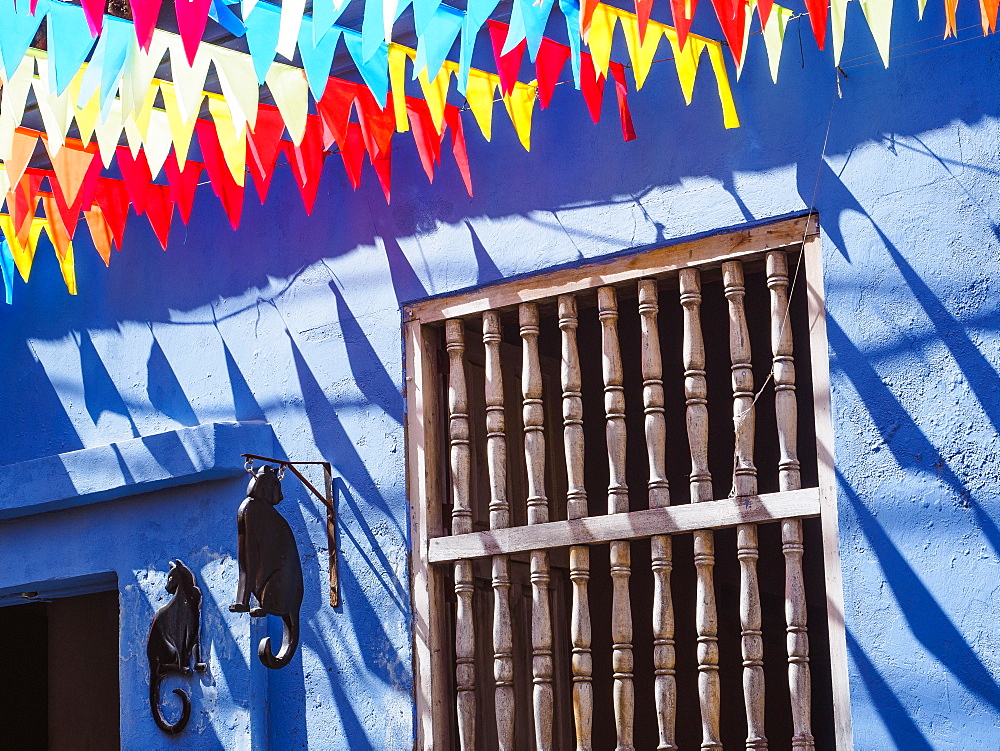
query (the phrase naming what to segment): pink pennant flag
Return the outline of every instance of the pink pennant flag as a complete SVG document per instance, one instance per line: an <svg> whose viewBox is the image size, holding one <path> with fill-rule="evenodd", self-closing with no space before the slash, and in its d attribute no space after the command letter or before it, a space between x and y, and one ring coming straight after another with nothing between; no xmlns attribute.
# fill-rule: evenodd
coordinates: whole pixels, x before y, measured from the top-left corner
<svg viewBox="0 0 1000 751"><path fill-rule="evenodd" d="M81 4L90 30L91 36L96 38L100 33L103 23L103 17L106 4L106 0L81 0Z"/></svg>
<svg viewBox="0 0 1000 751"><path fill-rule="evenodd" d="M518 77L523 56L527 46L527 41L523 40L506 54L501 54L509 29L508 25L491 19L487 21L498 73L500 78L502 94L507 95L513 90Z"/></svg>
<svg viewBox="0 0 1000 751"><path fill-rule="evenodd" d="M178 29L189 65L194 65L195 57L205 29L212 0L175 0L175 11Z"/></svg>
<svg viewBox="0 0 1000 751"><path fill-rule="evenodd" d="M142 50L148 52L150 47L152 35L157 23L162 0L129 0L132 11L132 17L138 42Z"/></svg>

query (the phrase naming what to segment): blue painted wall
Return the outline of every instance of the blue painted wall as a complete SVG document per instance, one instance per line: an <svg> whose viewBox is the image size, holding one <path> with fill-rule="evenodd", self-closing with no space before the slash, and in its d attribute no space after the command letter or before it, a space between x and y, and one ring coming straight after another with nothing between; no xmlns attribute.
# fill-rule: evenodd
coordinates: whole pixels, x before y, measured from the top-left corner
<svg viewBox="0 0 1000 751"><path fill-rule="evenodd" d="M83 238L76 245L80 296L66 296L54 258L42 251L28 286L17 282L15 306L0 310L1 391L5 396L0 463L9 464L214 421L266 421L272 425L279 452L298 459L331 461L340 480L342 608L334 611L323 603L324 513L296 483L286 483L285 511L307 556L302 650L288 670L260 675L246 617L227 613L235 582L235 516L245 480L231 479L131 496L95 506L0 523L0 593L30 583L114 570L121 591L122 729L125 748L265 748L384 749L412 747L412 719L400 307L409 301L606 255L817 208L822 226L852 706L856 749L984 749L1000 747L1000 621L997 617L1000 394L997 195L1000 37L976 38L976 3L960 7L961 44L942 47L940 3L932 2L918 25L912 3L899 2L894 27L895 60L883 71L857 3L851 3L840 89L828 55L816 50L804 19L791 23L779 85L771 85L760 39L754 39L736 96L743 128L724 132L707 66L686 109L670 63L656 64L644 90L630 97L639 140L623 145L610 90L601 125L591 125L580 95L560 85L550 110L536 113L532 153L523 152L498 107L492 145L483 141L470 117L465 123L477 196L469 200L448 154L433 186L428 186L408 136L395 139L392 204L387 206L369 167L361 190L351 193L337 156L329 158L314 215L306 219L290 173L280 169L264 209L248 194L242 229L233 233L207 187L200 192L190 227L175 226L165 254L142 219L132 219L123 250L106 270ZM194 732L173 740L157 732L146 710L145 632L161 597L168 559L180 556L197 572L205 592L205 641L211 645L212 669L195 690Z"/></svg>

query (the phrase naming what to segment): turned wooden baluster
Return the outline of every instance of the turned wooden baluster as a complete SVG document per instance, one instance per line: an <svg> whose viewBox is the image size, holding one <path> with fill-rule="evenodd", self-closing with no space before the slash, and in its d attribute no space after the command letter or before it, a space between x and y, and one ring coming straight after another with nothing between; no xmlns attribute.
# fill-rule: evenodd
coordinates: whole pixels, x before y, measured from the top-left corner
<svg viewBox="0 0 1000 751"><path fill-rule="evenodd" d="M744 304L745 290L743 267L739 260L722 263L725 295L728 301L730 324L730 352L732 365L733 407L735 446L733 488L737 497L757 495L756 469L753 460L755 422L753 377L749 336ZM744 524L737 527L737 542L741 573L740 606L741 615L744 695L748 730L746 745L748 751L767 748L764 724L765 690L763 664L763 644L761 626L761 611L757 570L758 542L756 525Z"/></svg>
<svg viewBox="0 0 1000 751"><path fill-rule="evenodd" d="M587 497L584 485L584 441L581 373L576 334L578 324L576 300L573 295L560 295L558 299L559 326L562 332L561 377L565 457L567 473L567 515L570 520L588 516ZM577 751L590 751L592 747L592 725L593 703L591 640L591 624L588 593L589 571L589 547L573 545L570 549L570 577L573 587L571 626L573 689L573 701Z"/></svg>
<svg viewBox="0 0 1000 751"><path fill-rule="evenodd" d="M783 491L800 489L801 485L797 447L797 412L791 324L787 313L789 280L786 255L782 250L768 253L766 262L767 282L771 292L771 334L775 391L775 401L780 455L779 466L779 487ZM803 541L801 521L796 519L782 520L782 538L785 561L785 603L789 681L793 726L793 749L814 749L814 741L811 732L811 686L809 666L805 589L802 565Z"/></svg>
<svg viewBox="0 0 1000 751"><path fill-rule="evenodd" d="M680 301L684 310L683 358L685 371L686 421L692 465L690 478L692 502L713 500L712 481L708 466L708 419L704 345L700 316L701 294L700 272L692 267L680 271ZM699 694L703 731L702 750L707 751L721 751L720 728L720 706L719 655L717 633L717 612L713 578L714 558L714 535L709 529L693 532L694 557L697 573L697 599L696 622L698 646Z"/></svg>
<svg viewBox="0 0 1000 751"><path fill-rule="evenodd" d="M608 513L626 513L630 510L626 479L626 443L625 402L621 358L617 328L618 314L616 294L612 286L598 288L598 306L602 332L602 366L604 382L607 445L609 461ZM614 674L614 706L617 734L617 751L632 751L634 704L632 632L629 580L631 571L630 558L630 543L626 541L610 542L610 571L612 579L612 634L613 648L612 663Z"/></svg>
<svg viewBox="0 0 1000 751"><path fill-rule="evenodd" d="M487 456L490 487L490 529L502 529L509 527L509 509L506 487L507 472L503 386L501 366L501 326L499 312L488 311L483 314L483 338L486 354L485 400L486 404ZM492 560L492 585L494 593L494 616L493 627L495 702L498 742L501 751L512 751L514 746L515 709L514 688L513 641L509 595L511 587L508 555L495 555Z"/></svg>
<svg viewBox="0 0 1000 751"><path fill-rule="evenodd" d="M648 493L650 509L670 506L669 488L665 469L666 437L661 356L658 329L658 291L656 280L641 280L639 284L639 311L641 318L641 342L645 430L649 469ZM658 535L651 538L651 556L654 581L653 618L653 655L655 676L654 693L659 733L658 751L676 751L675 737L676 695L673 605L670 587L670 577L672 569L672 541L669 535Z"/></svg>
<svg viewBox="0 0 1000 751"><path fill-rule="evenodd" d="M472 514L470 502L470 450L467 387L464 366L464 325L461 320L451 319L446 322L446 346L450 362L449 373L450 455L452 482L452 534L472 533ZM460 747L467 751L475 749L475 722L476 710L474 657L475 650L473 599L474 586L472 560L461 560L454 563L455 594L457 599L456 618L456 673L457 707Z"/></svg>
<svg viewBox="0 0 1000 751"><path fill-rule="evenodd" d="M523 341L522 374L523 416L528 487L527 510L529 524L547 523L549 516L548 504L544 486L545 464L544 414L542 398L542 379L538 349L539 321L538 306L532 302L519 305L520 334ZM535 550L530 553L530 576L532 588L532 660L535 743L537 751L548 751L552 746L553 702L553 673L552 630L549 597L549 557L546 551Z"/></svg>

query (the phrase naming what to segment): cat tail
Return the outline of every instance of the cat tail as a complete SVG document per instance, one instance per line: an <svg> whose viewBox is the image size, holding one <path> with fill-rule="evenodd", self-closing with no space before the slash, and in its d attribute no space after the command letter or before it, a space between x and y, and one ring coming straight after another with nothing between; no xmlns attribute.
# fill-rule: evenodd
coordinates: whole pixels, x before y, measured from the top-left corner
<svg viewBox="0 0 1000 751"><path fill-rule="evenodd" d="M261 661L268 669L279 669L285 667L291 660L297 647L299 639L299 627L297 613L281 615L283 623L283 634L282 643L277 655L272 654L270 637L266 637L259 643L258 654Z"/></svg>
<svg viewBox="0 0 1000 751"><path fill-rule="evenodd" d="M162 714L159 704L160 685L164 676L160 675L153 678L150 683L150 704L153 717L156 724L163 732L174 735L184 729L190 717L191 709L191 703L187 694L180 687L172 691L179 696L182 703L182 710L180 718L173 724L168 723Z"/></svg>

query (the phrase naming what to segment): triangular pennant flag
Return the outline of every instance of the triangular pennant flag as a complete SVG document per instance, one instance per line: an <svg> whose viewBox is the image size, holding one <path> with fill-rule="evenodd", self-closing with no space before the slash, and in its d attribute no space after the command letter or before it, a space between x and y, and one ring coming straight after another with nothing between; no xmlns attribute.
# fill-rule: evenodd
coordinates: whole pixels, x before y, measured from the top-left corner
<svg viewBox="0 0 1000 751"><path fill-rule="evenodd" d="M362 43L361 36L355 32L344 29L342 33L349 53L368 87L381 106L385 105L388 89L388 45L383 42L375 50L368 60L362 58ZM379 4L375 1L366 3L366 7Z"/></svg>
<svg viewBox="0 0 1000 751"><path fill-rule="evenodd" d="M447 127L451 130L452 151L469 196L473 197L473 191L469 163L460 109L450 104L446 110L445 116Z"/></svg>
<svg viewBox="0 0 1000 751"><path fill-rule="evenodd" d="M358 37L360 44L357 51L358 55L351 54L359 67L375 55L380 45L385 43L386 37L390 36L386 31L386 25L391 27L392 19L384 20L384 3L380 0L373 0L364 3L362 30ZM356 33L348 34L344 33L345 41Z"/></svg>
<svg viewBox="0 0 1000 751"><path fill-rule="evenodd" d="M0 168L0 204L1 206L6 196L10 191L11 185L9 177L6 169Z"/></svg>
<svg viewBox="0 0 1000 751"><path fill-rule="evenodd" d="M268 71L275 57L281 18L281 9L266 2L259 2L255 7L253 12L245 21L247 43L257 78L258 84L263 85Z"/></svg>
<svg viewBox="0 0 1000 751"><path fill-rule="evenodd" d="M124 125L124 120L121 100L116 98L112 102L106 119L99 118L95 126L95 132L101 156L102 162L109 169L115 158Z"/></svg>
<svg viewBox="0 0 1000 751"><path fill-rule="evenodd" d="M290 62L294 57L301 24L306 7L306 0L282 0L281 16L278 40L277 41L276 52Z"/></svg>
<svg viewBox="0 0 1000 751"><path fill-rule="evenodd" d="M440 151L443 135L438 133L435 128L425 101L419 98L407 97L406 104L412 126L412 134L422 166L430 182L433 183L435 166L440 160Z"/></svg>
<svg viewBox="0 0 1000 751"><path fill-rule="evenodd" d="M346 140L347 123L350 117L351 108L361 88L358 84L340 79L331 78L326 88L323 98L317 102L317 111L323 120L325 128L330 132L334 141L342 147ZM324 146L329 148L331 143L325 140Z"/></svg>
<svg viewBox="0 0 1000 751"><path fill-rule="evenodd" d="M500 83L498 77L478 70L471 70L466 93L466 100L483 134L487 141L491 140L492 130L492 117L496 91Z"/></svg>
<svg viewBox="0 0 1000 751"><path fill-rule="evenodd" d="M136 45L131 44L124 69L123 78L120 89L123 113L137 113L145 103L154 78L162 60L169 48L173 59L175 52L183 59L183 53L168 44L175 37L156 30L146 52ZM179 85L175 78L175 85Z"/></svg>
<svg viewBox="0 0 1000 751"><path fill-rule="evenodd" d="M689 37L689 43L681 51L678 35L673 29L666 27L665 34L672 48L678 78L685 101L689 105L692 99L694 86L700 58L706 47L705 39L698 37Z"/></svg>
<svg viewBox="0 0 1000 751"><path fill-rule="evenodd" d="M686 46L687 37L689 32L697 4L697 0L670 0L672 13L672 18L678 42L678 49L683 50Z"/></svg>
<svg viewBox="0 0 1000 751"><path fill-rule="evenodd" d="M157 85L151 85L147 93L145 101L138 111L127 115L125 119L125 130L128 143L134 157L141 148L148 135L149 125L158 90Z"/></svg>
<svg viewBox="0 0 1000 751"><path fill-rule="evenodd" d="M12 153L4 165L10 182L15 185L19 183L26 169L35 150L38 140L38 132L24 128L16 128L14 132ZM6 89L3 94L6 96Z"/></svg>
<svg viewBox="0 0 1000 751"><path fill-rule="evenodd" d="M47 83L49 79L47 67L39 65L38 72L38 77L33 83L33 89L45 131L50 139L50 146L54 152L61 148L75 110L74 102L77 98L71 89L67 89L61 96L50 92Z"/></svg>
<svg viewBox="0 0 1000 751"><path fill-rule="evenodd" d="M133 18L136 37L140 47L144 50L148 51L159 14L162 0L129 0Z"/></svg>
<svg viewBox="0 0 1000 751"><path fill-rule="evenodd" d="M889 68L889 56L893 0L861 0L861 6L885 67Z"/></svg>
<svg viewBox="0 0 1000 751"><path fill-rule="evenodd" d="M636 83L636 90L641 89L648 75L658 46L664 32L664 28L661 24L654 22L649 22L649 27L644 38L637 19L630 14L619 14L625 36L628 53Z"/></svg>
<svg viewBox="0 0 1000 751"><path fill-rule="evenodd" d="M310 115L301 144L286 144L286 152L300 191L307 215L311 215L315 202L326 154L322 142L322 124L318 115Z"/></svg>
<svg viewBox="0 0 1000 751"><path fill-rule="evenodd" d="M562 70L570 56L570 48L545 37L542 42L535 60L539 102L542 109L547 109Z"/></svg>
<svg viewBox="0 0 1000 751"><path fill-rule="evenodd" d="M54 248L61 272L69 294L73 295L77 294L72 241L72 233L67 231L55 206L53 196L45 195L42 200L45 207L47 224L46 229L50 240Z"/></svg>
<svg viewBox="0 0 1000 751"><path fill-rule="evenodd" d="M246 149L246 139L247 125L243 122L236 123L231 114L227 102L210 96L209 101L209 109L217 134L217 139L228 167L236 183L242 187L245 181Z"/></svg>
<svg viewBox="0 0 1000 751"><path fill-rule="evenodd" d="M394 125L395 121L391 105L384 108L379 107L369 92L361 90L357 99L357 108L359 121L365 140L366 148L373 162L377 156L383 155L389 152L391 148L391 139L395 131Z"/></svg>
<svg viewBox="0 0 1000 751"><path fill-rule="evenodd" d="M171 187L168 185L150 184L147 195L146 210L145 214L163 250L167 248L170 226L172 222L173 208L174 204L171 198Z"/></svg>
<svg viewBox="0 0 1000 751"><path fill-rule="evenodd" d="M391 153L381 154L372 161L372 165L375 171L386 200L387 204L391 201Z"/></svg>
<svg viewBox="0 0 1000 751"><path fill-rule="evenodd" d="M438 131L441 132L443 128L444 112L451 76L451 70L446 67L441 69L437 76L432 80L428 80L426 71L421 71L418 77L419 84L426 100L433 120Z"/></svg>
<svg viewBox="0 0 1000 751"><path fill-rule="evenodd" d="M818 45L819 49L823 51L825 42L828 10L830 4L830 0L804 0L812 29Z"/></svg>
<svg viewBox="0 0 1000 751"><path fill-rule="evenodd" d="M98 49L102 49L100 75L100 104L102 112L109 97L113 96L122 78L124 69L128 56L128 51L134 36L133 26L128 22L113 16L108 16L98 43Z"/></svg>
<svg viewBox="0 0 1000 751"><path fill-rule="evenodd" d="M605 77L595 73L591 56L587 53L581 53L581 77L582 81L581 90L591 117L595 124L600 121Z"/></svg>
<svg viewBox="0 0 1000 751"><path fill-rule="evenodd" d="M260 105L255 128L247 134L248 154L248 166L262 205L266 198L278 155L281 149L281 139L284 129L284 123L280 113L276 107ZM348 102L348 115L350 106Z"/></svg>
<svg viewBox="0 0 1000 751"><path fill-rule="evenodd" d="M245 35L246 30L244 24L237 15L233 13L225 3L221 0L213 0L209 12L209 18L213 19L235 37L241 37Z"/></svg>
<svg viewBox="0 0 1000 751"><path fill-rule="evenodd" d="M462 12L445 5L439 5L433 14L422 35L418 37L417 56L414 65L415 71L426 69L428 78L434 78L440 70L456 39L461 28L465 16Z"/></svg>
<svg viewBox="0 0 1000 751"><path fill-rule="evenodd" d="M636 19L637 17L638 33L640 41L645 40L647 25L650 17L653 0L634 0Z"/></svg>
<svg viewBox="0 0 1000 751"><path fill-rule="evenodd" d="M706 45L713 70L716 78L717 88L723 112L724 127L727 129L738 128L740 125L734 102L723 55L721 43L714 41L706 40Z"/></svg>
<svg viewBox="0 0 1000 751"><path fill-rule="evenodd" d="M97 159L97 144L86 146L71 139L56 155L49 152L49 158L53 168L58 187L56 188L67 205L72 205L80 194L84 181L91 167ZM48 151L48 139L43 136L42 139Z"/></svg>
<svg viewBox="0 0 1000 751"><path fill-rule="evenodd" d="M179 166L183 167L186 161L196 122L198 118L197 113L185 119L180 107L176 87L168 82L160 82L160 89L164 105L170 136L170 140L173 144L175 157Z"/></svg>
<svg viewBox="0 0 1000 751"><path fill-rule="evenodd" d="M528 43L524 40L508 52L503 53L504 42L508 35L509 27L505 24L491 20L487 21L501 86L501 94L506 95L512 91L518 78L524 52Z"/></svg>
<svg viewBox="0 0 1000 751"><path fill-rule="evenodd" d="M34 219L28 223L28 228L24 235L24 242L18 237L12 217L5 214L0 214L0 229L9 245L14 264L24 282L28 281L40 234L47 222L44 218Z"/></svg>
<svg viewBox="0 0 1000 751"><path fill-rule="evenodd" d="M109 178L103 178L98 181L98 185L95 194L95 200L110 229L117 248L121 250L130 205L129 196L126 184L122 181Z"/></svg>
<svg viewBox="0 0 1000 751"><path fill-rule="evenodd" d="M755 0L748 0L749 5L743 15L744 19L744 32L742 36L742 47L739 60L737 63L737 73L736 77L738 81L742 74L746 59L746 55L749 42L750 30L753 19L753 12L756 6Z"/></svg>
<svg viewBox="0 0 1000 751"><path fill-rule="evenodd" d="M831 32L833 47L834 65L839 67L843 48L846 26L847 7L850 0L831 0Z"/></svg>
<svg viewBox="0 0 1000 751"><path fill-rule="evenodd" d="M146 158L145 153L140 151L137 156L133 157L130 150L126 147L118 147L118 165L133 208L137 215L143 214L145 209L145 196L152 179Z"/></svg>
<svg viewBox="0 0 1000 751"><path fill-rule="evenodd" d="M523 38L527 39L529 59L533 62L541 42L550 13L554 4L554 0L514 0L511 23L512 28L516 23L523 32L523 36L510 43L511 48Z"/></svg>
<svg viewBox="0 0 1000 751"><path fill-rule="evenodd" d="M70 200L65 196L62 188L55 174L49 173L49 182L52 188L56 205L62 218L63 226L68 229L69 238L73 238L81 209L85 205L91 205L102 167L100 160L94 159L89 166L75 197Z"/></svg>
<svg viewBox="0 0 1000 751"><path fill-rule="evenodd" d="M746 29L746 0L712 0L720 24L734 60L738 67L741 63ZM807 4L811 0L806 0Z"/></svg>
<svg viewBox="0 0 1000 751"><path fill-rule="evenodd" d="M16 8L14 0L0 0L0 18L4 19L0 26L0 59L2 59L4 70L9 73L18 69L45 15L44 13L31 14L24 0L20 0Z"/></svg>
<svg viewBox="0 0 1000 751"><path fill-rule="evenodd" d="M221 47L211 46L210 53L219 77L220 87L234 123L248 122L253 128L259 101L259 88L253 68L252 60L247 54ZM242 128L238 125L237 130Z"/></svg>
<svg viewBox="0 0 1000 751"><path fill-rule="evenodd" d="M627 142L635 139L636 135L633 124L630 111L627 100L627 84L623 67L620 63L614 62L609 65L611 75L615 83L616 92L623 133L623 139Z"/></svg>
<svg viewBox="0 0 1000 751"><path fill-rule="evenodd" d="M767 24L768 23L773 6L773 0L756 0L755 4L761 21L762 30L766 30Z"/></svg>
<svg viewBox="0 0 1000 751"><path fill-rule="evenodd" d="M312 24L311 32L313 44L318 46L326 35L332 28L348 5L349 0L320 0L313 3ZM302 32L300 29L300 50L302 45L301 36ZM244 18L248 17L244 6ZM304 19L304 24L308 19Z"/></svg>
<svg viewBox="0 0 1000 751"><path fill-rule="evenodd" d="M440 6L441 0L413 0L413 13L415 30L418 38L424 34L431 23L434 14Z"/></svg>
<svg viewBox="0 0 1000 751"><path fill-rule="evenodd" d="M0 105L0 161L8 162L12 157L15 133L23 118L28 93L32 86L35 66L33 58L25 58L14 73L3 82L2 95L2 105Z"/></svg>
<svg viewBox="0 0 1000 751"><path fill-rule="evenodd" d="M585 40L589 32L593 14L598 4L599 0L583 0L579 15L580 15L579 35Z"/></svg>
<svg viewBox="0 0 1000 751"><path fill-rule="evenodd" d="M146 135L143 142L152 178L156 179L161 172L165 159L170 152L172 144L171 135L171 127L167 113L161 110L153 110L151 116Z"/></svg>
<svg viewBox="0 0 1000 751"><path fill-rule="evenodd" d="M984 35L991 33L996 31L997 23L998 11L1000 11L1000 0L980 0L981 22Z"/></svg>
<svg viewBox="0 0 1000 751"><path fill-rule="evenodd" d="M463 23L461 35L459 67L457 76L459 92L465 95L474 50L479 31L499 4L499 0L468 0L467 5L467 10Z"/></svg>
<svg viewBox="0 0 1000 751"><path fill-rule="evenodd" d="M771 74L773 82L777 83L780 59L788 21L792 15L791 10L775 4L771 7L773 20L762 30ZM835 64L839 64L839 54L842 46L843 36L840 37L840 45L837 44L837 16L836 7L838 3L846 3L848 0L833 0L834 11L832 24L835 56Z"/></svg>
<svg viewBox="0 0 1000 751"><path fill-rule="evenodd" d="M0 242L0 268L5 288L5 303L11 306L13 298L14 273L15 265L12 250L6 238Z"/></svg>
<svg viewBox="0 0 1000 751"><path fill-rule="evenodd" d="M309 104L309 91L308 82L302 69L275 63L268 72L266 81L275 104L280 111L292 142L298 145L302 140L305 131Z"/></svg>
<svg viewBox="0 0 1000 751"><path fill-rule="evenodd" d="M182 39L188 62L193 64L198 47L201 42L207 22L208 14L211 4L211 0L176 0L174 4L178 31Z"/></svg>
<svg viewBox="0 0 1000 751"><path fill-rule="evenodd" d="M81 3L90 32L92 37L98 37L101 32L106 4L106 0L82 0Z"/></svg>
<svg viewBox="0 0 1000 751"><path fill-rule="evenodd" d="M88 226L93 244L98 253L107 266L110 264L111 249L113 241L111 229L98 204L94 204L90 209L84 210L84 216Z"/></svg>
<svg viewBox="0 0 1000 751"><path fill-rule="evenodd" d="M318 42L314 41L313 34L315 19L304 18L299 36L299 50L304 71L314 98L320 100L325 90L340 36L340 29L336 27L330 29ZM328 4L328 0L322 0L322 4ZM319 7L318 3L314 8L314 12Z"/></svg>
<svg viewBox="0 0 1000 751"><path fill-rule="evenodd" d="M24 175L16 185L12 186L11 192L7 196L7 206L14 220L14 226L19 240L22 246L26 244L38 206L38 196L43 177L42 173L29 172Z"/></svg>
<svg viewBox="0 0 1000 751"><path fill-rule="evenodd" d="M580 68L581 41L580 36L580 15L579 0L559 0L561 10L565 18L571 55L570 59L574 78L575 88L579 90L581 85Z"/></svg>
<svg viewBox="0 0 1000 751"><path fill-rule="evenodd" d="M392 42L389 46L388 56L389 76L391 88L393 95L393 105L397 132L406 132L409 128L407 116L405 88L405 66L407 58L407 48Z"/></svg>
<svg viewBox="0 0 1000 751"><path fill-rule="evenodd" d="M956 17L958 0L944 0L944 5L946 25L945 29L944 38L957 37L957 22Z"/></svg>
<svg viewBox="0 0 1000 751"><path fill-rule="evenodd" d="M174 155L170 154L164 164L164 168L170 188L170 199L177 208L183 223L188 224L193 207L198 181L204 167L203 163L191 160L186 162L181 169Z"/></svg>
<svg viewBox="0 0 1000 751"><path fill-rule="evenodd" d="M615 12L607 4L601 3L594 9L587 39L596 75L607 77L608 66L610 62L611 50L613 35L617 19Z"/></svg>
<svg viewBox="0 0 1000 751"><path fill-rule="evenodd" d="M50 84L54 84L55 94L62 94L79 71L95 44L95 38L79 32L86 22L85 15L82 7L61 2L50 2L47 20L47 37L48 59L50 70Z"/></svg>
<svg viewBox="0 0 1000 751"><path fill-rule="evenodd" d="M345 135L343 144L341 144L340 151L351 186L355 191L359 187L365 152L364 139L359 123L349 123Z"/></svg>
<svg viewBox="0 0 1000 751"><path fill-rule="evenodd" d="M171 46L171 69L175 99L179 110L180 122L188 123L199 115L204 97L205 83L210 65L213 61L209 46L200 46L193 65L188 63L181 45L177 44Z"/></svg>
<svg viewBox="0 0 1000 751"><path fill-rule="evenodd" d="M505 107L517 133L519 140L526 151L530 151L530 138L532 117L536 95L536 87L518 82L511 93L503 97Z"/></svg>
<svg viewBox="0 0 1000 751"><path fill-rule="evenodd" d="M219 140L215 125L207 120L199 120L196 125L201 151L213 190L225 210L233 229L237 229L241 218L243 199L243 187L234 180L226 161Z"/></svg>

